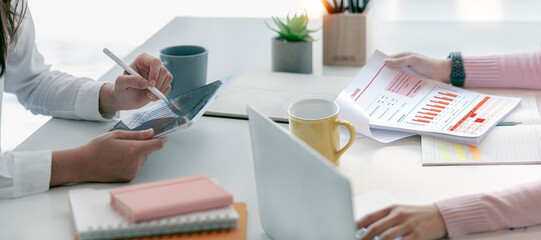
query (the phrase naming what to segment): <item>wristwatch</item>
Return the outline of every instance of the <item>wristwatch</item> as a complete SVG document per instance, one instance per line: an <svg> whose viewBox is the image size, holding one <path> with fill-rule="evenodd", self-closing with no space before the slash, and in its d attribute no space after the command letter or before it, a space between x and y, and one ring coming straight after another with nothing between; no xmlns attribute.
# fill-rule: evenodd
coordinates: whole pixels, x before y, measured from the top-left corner
<svg viewBox="0 0 541 240"><path fill-rule="evenodd" d="M464 69L464 66L462 57L461 52L451 52L448 57L449 58L451 59L451 69L450 80L452 85L458 87L463 87L466 76Z"/></svg>

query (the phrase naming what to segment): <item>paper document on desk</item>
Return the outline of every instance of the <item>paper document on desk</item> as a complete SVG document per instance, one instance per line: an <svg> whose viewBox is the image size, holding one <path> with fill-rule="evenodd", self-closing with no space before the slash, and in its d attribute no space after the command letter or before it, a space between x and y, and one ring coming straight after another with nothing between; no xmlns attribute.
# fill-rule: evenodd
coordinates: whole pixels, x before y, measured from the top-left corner
<svg viewBox="0 0 541 240"><path fill-rule="evenodd" d="M340 113L340 119L346 120L350 122L355 126L356 132L361 134L357 134L358 138L362 133L362 135L376 140L383 143L387 143L391 142L407 137L411 136L416 134L403 132L374 129L371 129L369 125L369 118L364 112L359 105L354 102L345 92L341 92L335 101L341 108ZM340 134L342 136L346 136L350 133L345 132Z"/></svg>
<svg viewBox="0 0 541 240"><path fill-rule="evenodd" d="M401 138L412 134L429 135L444 138L453 141L477 145L491 129L519 104L520 98L487 95L454 87L441 82L429 79L414 72L408 68L391 68L384 63L385 54L376 51L358 74L348 85L336 101L342 108L342 114L351 116L363 114L367 116L369 125L364 121L362 126L355 125L357 129L367 130L370 134L363 134L378 140L378 130L397 131L396 137L392 132L383 132L390 136L381 142L387 142ZM346 102L344 96L349 97L360 108L342 107L351 105L351 102ZM355 119L343 118L350 121ZM357 112L345 112L353 110Z"/></svg>
<svg viewBox="0 0 541 240"><path fill-rule="evenodd" d="M522 96L522 100L517 109L507 116L504 120L506 122L520 122L520 124L513 126L497 126L489 132L484 140L477 146L456 143L437 138L430 136L422 136L422 159L423 165L475 165L498 164L530 164L541 163L541 120L535 96L534 94L526 94L521 92L516 94L509 94L501 93L510 96Z"/></svg>

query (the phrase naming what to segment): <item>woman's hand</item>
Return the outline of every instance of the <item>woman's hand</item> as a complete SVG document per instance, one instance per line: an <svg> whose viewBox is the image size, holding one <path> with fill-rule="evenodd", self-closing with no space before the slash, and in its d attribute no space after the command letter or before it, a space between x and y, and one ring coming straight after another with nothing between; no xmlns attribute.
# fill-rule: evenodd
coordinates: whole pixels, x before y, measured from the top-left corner
<svg viewBox="0 0 541 240"><path fill-rule="evenodd" d="M391 240L401 236L403 240L424 239L437 239L446 236L446 228L442 217L436 205L414 206L394 205L367 215L357 222L357 227L368 229L360 240L371 240L378 235L380 240Z"/></svg>
<svg viewBox="0 0 541 240"><path fill-rule="evenodd" d="M406 52L391 56L385 60L385 64L391 67L402 67L407 66L416 72L433 79L448 83L450 82L451 64L451 59L436 59L432 58L422 55L410 52Z"/></svg>
<svg viewBox="0 0 541 240"><path fill-rule="evenodd" d="M154 133L152 129L144 131L124 131L120 130L106 133L94 139L89 143L78 148L67 150L53 152L53 156L50 186L62 185L62 184L86 181L105 182L126 182L130 181L136 177L139 171L146 161L150 153L162 149L167 140L167 137L152 139Z"/></svg>
<svg viewBox="0 0 541 240"><path fill-rule="evenodd" d="M146 88L148 85L155 87L166 95L171 89L171 84L173 77L158 58L143 53L136 58L129 66L139 73L142 77L130 75L126 72L122 75L118 76L114 84L104 84L100 92L100 114L110 114L120 110L134 109L139 108L147 104L151 101L160 100Z"/></svg>

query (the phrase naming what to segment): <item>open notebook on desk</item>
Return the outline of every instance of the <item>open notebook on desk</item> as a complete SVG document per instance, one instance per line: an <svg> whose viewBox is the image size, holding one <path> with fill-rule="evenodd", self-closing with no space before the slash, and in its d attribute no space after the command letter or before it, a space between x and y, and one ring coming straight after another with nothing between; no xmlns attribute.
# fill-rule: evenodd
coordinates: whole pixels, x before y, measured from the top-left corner
<svg viewBox="0 0 541 240"><path fill-rule="evenodd" d="M448 141L430 136L422 136L422 159L423 165L476 165L499 164L532 164L541 163L541 118L534 93L529 94L522 91L514 92L498 92L493 94L515 97L522 97L522 100L517 108L506 117L502 122L520 122L520 124L512 126L496 126L489 132L484 140L477 146L457 143Z"/></svg>
<svg viewBox="0 0 541 240"><path fill-rule="evenodd" d="M349 82L352 79L348 77L324 76L275 72L248 72L232 80L229 86L206 112L205 115L247 119L246 107L248 104L259 109L273 120L281 122L288 122L287 108L290 104L302 99L319 98L323 99L334 100L339 93Z"/></svg>

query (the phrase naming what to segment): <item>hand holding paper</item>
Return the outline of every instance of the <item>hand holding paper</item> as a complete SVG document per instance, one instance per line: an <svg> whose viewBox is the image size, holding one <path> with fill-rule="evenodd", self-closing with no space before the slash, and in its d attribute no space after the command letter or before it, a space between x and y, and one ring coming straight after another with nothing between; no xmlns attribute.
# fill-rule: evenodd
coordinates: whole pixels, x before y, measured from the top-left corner
<svg viewBox="0 0 541 240"><path fill-rule="evenodd" d="M518 105L521 99L488 95L465 90L432 80L418 74L407 68L391 68L385 64L384 60L387 56L377 50L359 73L349 84L336 100L343 110L342 115L344 119L352 122L361 134L368 136L382 142L390 142L414 134L430 135L449 139L455 141L476 145L482 140L489 130L499 122Z"/></svg>

